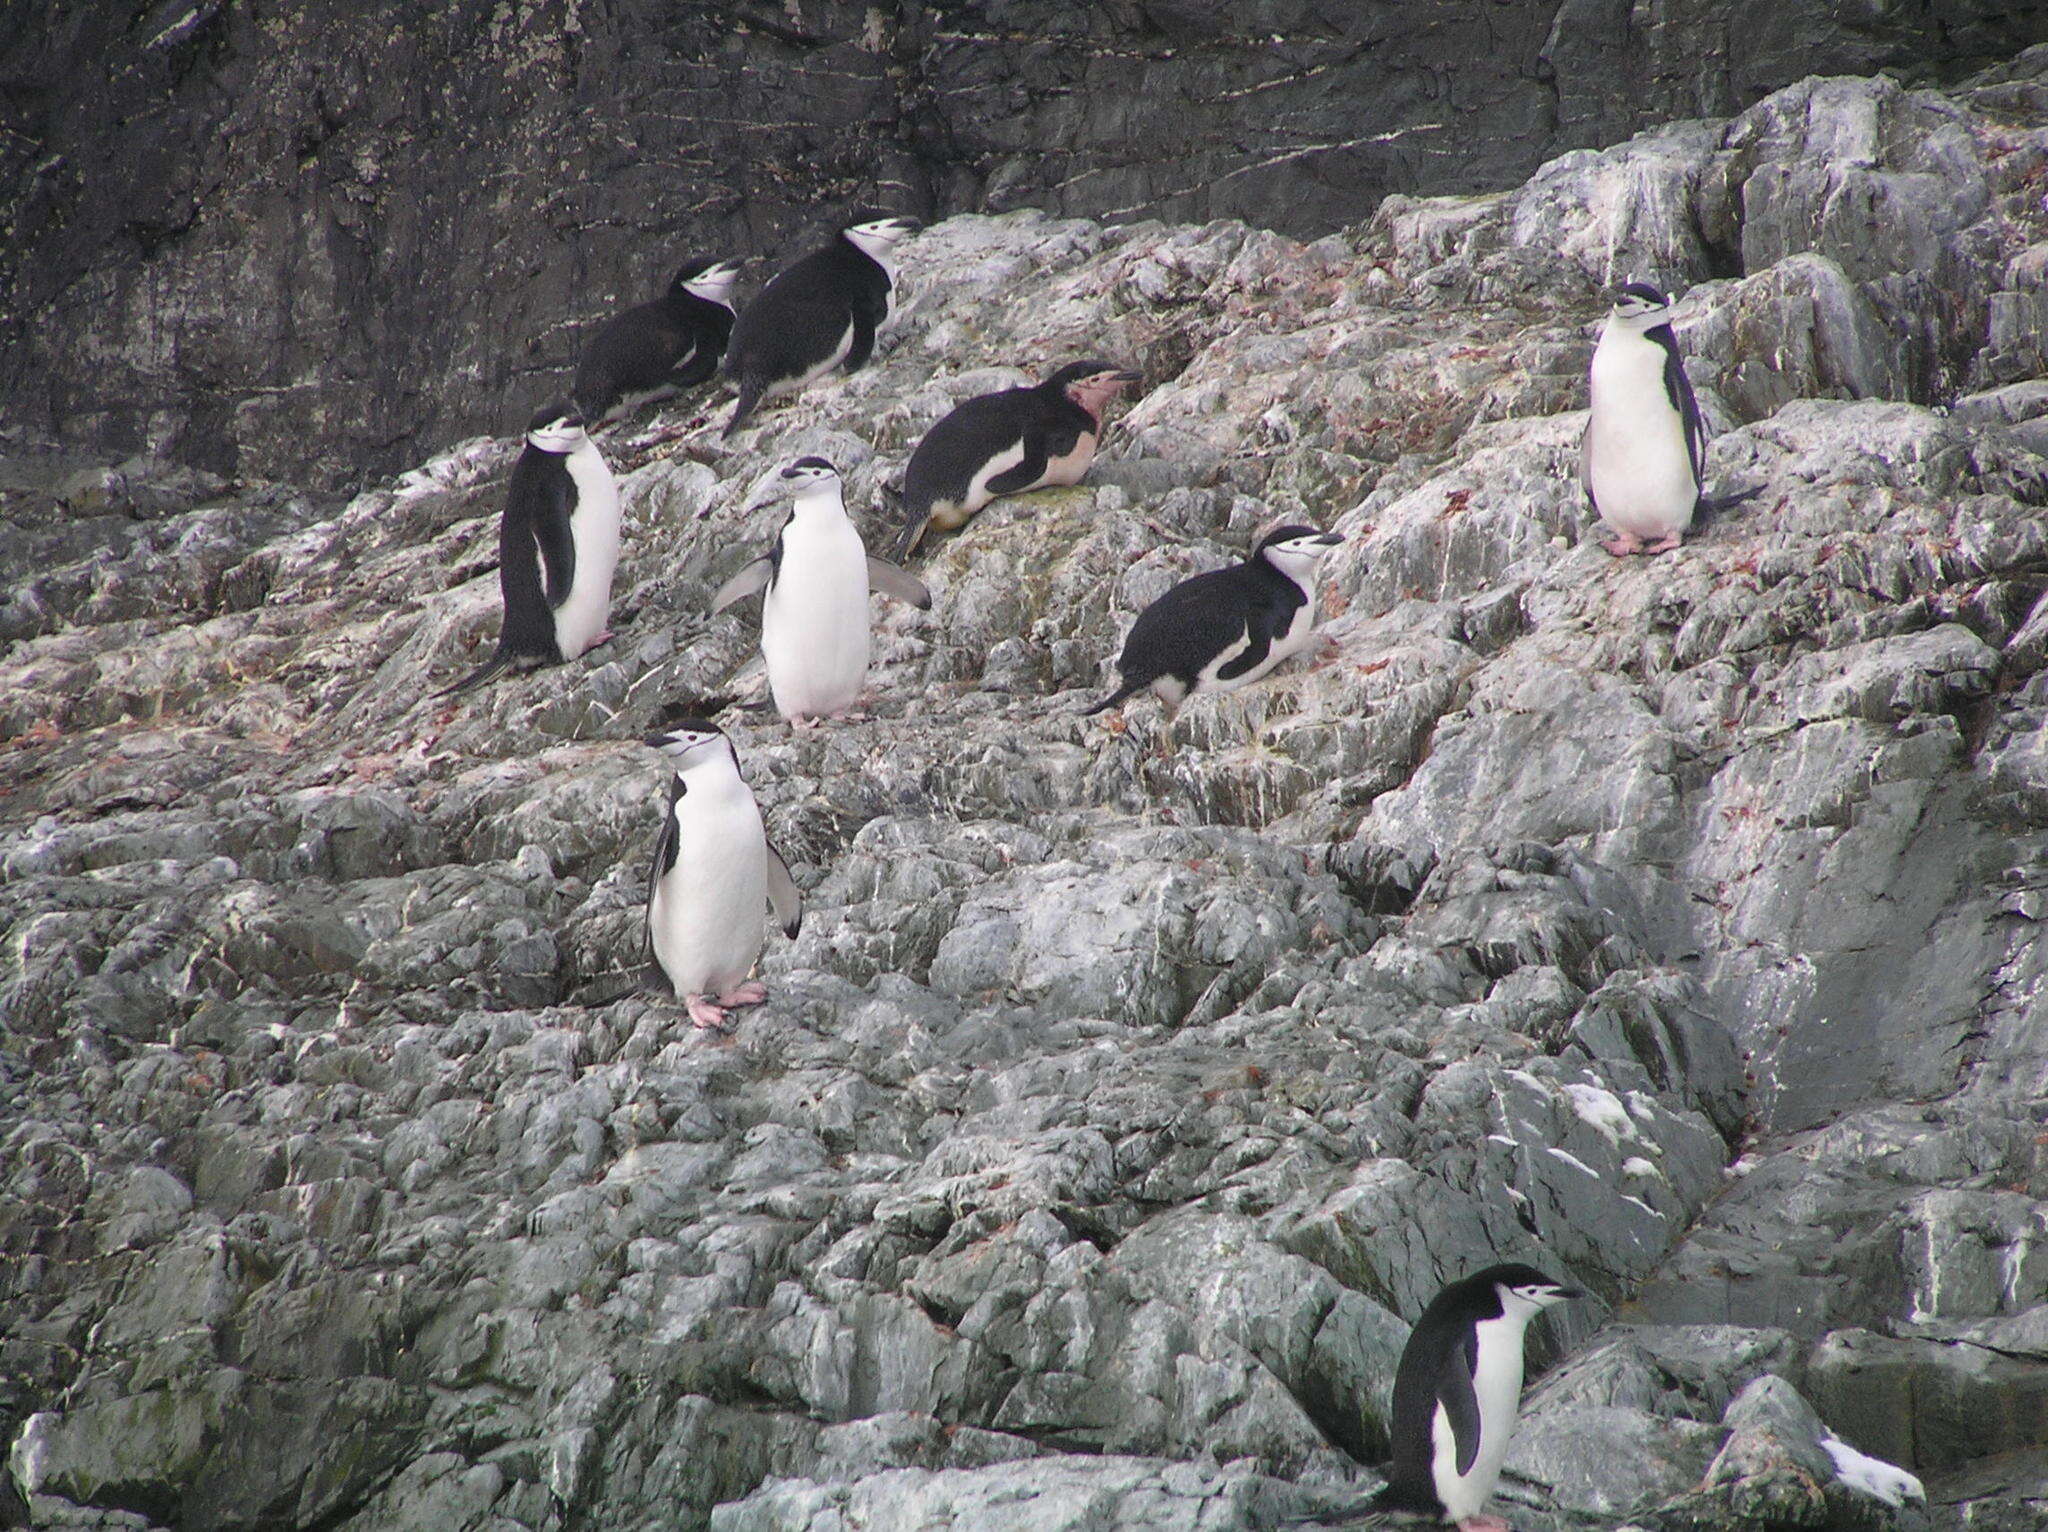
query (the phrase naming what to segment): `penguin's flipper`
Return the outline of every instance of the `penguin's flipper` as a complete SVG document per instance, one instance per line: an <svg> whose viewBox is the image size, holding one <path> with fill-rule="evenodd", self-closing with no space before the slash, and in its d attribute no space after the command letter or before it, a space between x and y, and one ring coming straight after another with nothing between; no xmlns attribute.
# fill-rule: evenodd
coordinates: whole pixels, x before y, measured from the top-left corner
<svg viewBox="0 0 2048 1532"><path fill-rule="evenodd" d="M1278 600L1265 600L1254 606L1246 615L1245 648L1228 662L1220 666L1216 674L1219 680L1232 680L1248 672L1266 660L1275 641L1284 634L1299 603L1288 603Z"/></svg>
<svg viewBox="0 0 2048 1532"><path fill-rule="evenodd" d="M1017 463L988 479L985 488L993 495L1008 495L1035 487L1042 479L1046 471L1050 453L1054 446L1041 432L1033 431L1026 433L1021 443L1022 457ZM1061 452L1070 451L1074 443L1070 442Z"/></svg>
<svg viewBox="0 0 2048 1532"><path fill-rule="evenodd" d="M851 374L865 365L872 356L877 332L878 317L855 311L852 322L852 336L849 348L840 365L841 374Z"/></svg>
<svg viewBox="0 0 2048 1532"><path fill-rule="evenodd" d="M548 607L557 609L567 600L574 581L576 559L574 538L571 526L573 481L566 472L551 477L549 494L535 512L531 529L539 561L542 585Z"/></svg>
<svg viewBox="0 0 2048 1532"><path fill-rule="evenodd" d="M907 559L916 551L931 523L927 516L920 515L904 528L894 551L894 556L899 563Z"/></svg>
<svg viewBox="0 0 2048 1532"><path fill-rule="evenodd" d="M932 603L929 591L922 581L898 565L871 556L866 560L870 587L922 610L929 610Z"/></svg>
<svg viewBox="0 0 2048 1532"><path fill-rule="evenodd" d="M1476 1332L1469 1332L1466 1339L1448 1350L1437 1380L1436 1399L1444 1411L1452 1431L1457 1472L1461 1475L1469 1473L1479 1453L1481 1431L1480 1412L1474 1382L1478 1362Z"/></svg>
<svg viewBox="0 0 2048 1532"><path fill-rule="evenodd" d="M693 344L690 350L678 359L669 376L668 382L679 391L693 388L711 379L717 372L720 359L719 353L708 346Z"/></svg>
<svg viewBox="0 0 2048 1532"><path fill-rule="evenodd" d="M786 935L793 938L798 934L802 913L801 896L782 857L770 843L766 847L768 901L774 916Z"/></svg>
<svg viewBox="0 0 2048 1532"><path fill-rule="evenodd" d="M770 584L774 568L773 559L764 555L749 562L718 588L713 597L710 610L713 615L742 599L763 590Z"/></svg>
<svg viewBox="0 0 2048 1532"><path fill-rule="evenodd" d="M1696 397L1676 350L1674 346L1665 352L1664 383L1670 406L1681 416L1688 456L1696 485L1703 485L1706 456L1706 436Z"/></svg>
<svg viewBox="0 0 2048 1532"><path fill-rule="evenodd" d="M1592 485L1592 426L1590 418L1582 438L1579 473L1579 482L1590 507L1597 517L1599 509Z"/></svg>

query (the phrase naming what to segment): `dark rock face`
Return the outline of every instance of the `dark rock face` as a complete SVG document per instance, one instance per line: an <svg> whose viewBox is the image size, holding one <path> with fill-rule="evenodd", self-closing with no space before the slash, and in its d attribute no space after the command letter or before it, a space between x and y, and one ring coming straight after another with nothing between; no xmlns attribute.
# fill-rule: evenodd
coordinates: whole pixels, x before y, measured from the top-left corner
<svg viewBox="0 0 2048 1532"><path fill-rule="evenodd" d="M1815 0L1714 0L1663 9L1645 31L1626 0L1574 0L1557 8L1466 0L1395 3L904 4L502 3L240 6L219 0L62 8L8 0L0 65L12 121L0 141L0 397L17 432L121 455L147 451L227 476L355 486L476 432L507 429L561 382L586 327L620 304L649 296L688 252L786 256L852 207L880 203L925 215L1032 205L1093 219L1230 217L1310 237L1367 217L1387 192L1477 192L1513 185L1561 150L1610 143L1655 120L1735 112L1801 75L1893 67L1948 78L2048 37L2048 15L1994 1L1857 11Z"/></svg>

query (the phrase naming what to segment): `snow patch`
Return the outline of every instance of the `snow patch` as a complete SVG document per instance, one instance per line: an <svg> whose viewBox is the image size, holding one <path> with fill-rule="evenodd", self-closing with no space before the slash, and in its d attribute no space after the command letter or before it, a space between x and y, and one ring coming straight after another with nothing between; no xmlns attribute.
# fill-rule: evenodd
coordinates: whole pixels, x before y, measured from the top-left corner
<svg viewBox="0 0 2048 1532"><path fill-rule="evenodd" d="M1924 1485L1915 1475L1899 1467L1861 1453L1829 1433L1820 1439L1820 1445L1827 1451L1835 1466L1837 1480L1852 1489L1896 1507L1902 1506L1907 1498L1925 1501Z"/></svg>
<svg viewBox="0 0 2048 1532"><path fill-rule="evenodd" d="M1621 1166L1622 1173L1627 1176L1664 1179L1663 1174L1653 1162L1645 1158L1639 1156L1626 1159Z"/></svg>
<svg viewBox="0 0 2048 1532"><path fill-rule="evenodd" d="M1567 1151L1554 1147L1546 1146L1546 1152L1564 1161L1588 1176L1597 1180L1601 1179L1598 1173Z"/></svg>
<svg viewBox="0 0 2048 1532"><path fill-rule="evenodd" d="M1617 1144L1624 1137L1633 1138L1637 1135L1635 1125L1619 1097L1612 1092L1596 1085L1572 1083L1563 1085L1562 1090L1569 1098L1578 1117L1603 1135L1610 1143Z"/></svg>

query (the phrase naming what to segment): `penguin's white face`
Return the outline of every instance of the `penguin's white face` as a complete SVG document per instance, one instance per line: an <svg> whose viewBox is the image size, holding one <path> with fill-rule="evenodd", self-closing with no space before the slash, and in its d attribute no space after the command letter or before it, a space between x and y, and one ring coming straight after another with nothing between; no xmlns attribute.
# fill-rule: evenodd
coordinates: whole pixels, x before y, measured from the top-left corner
<svg viewBox="0 0 2048 1532"><path fill-rule="evenodd" d="M844 231L846 238L864 252L879 259L920 228L917 220L901 217L892 217L851 226Z"/></svg>
<svg viewBox="0 0 2048 1532"><path fill-rule="evenodd" d="M1284 572L1302 578L1313 573L1320 561L1344 541L1340 535L1302 528L1289 535L1264 544L1260 550L1263 557Z"/></svg>
<svg viewBox="0 0 2048 1532"><path fill-rule="evenodd" d="M684 284L684 291L700 299L727 304L739 272L739 262L719 261Z"/></svg>
<svg viewBox="0 0 2048 1532"><path fill-rule="evenodd" d="M667 756L679 772L717 760L729 752L729 741L722 731L706 720L685 719L669 729L646 735L643 742Z"/></svg>
<svg viewBox="0 0 2048 1532"><path fill-rule="evenodd" d="M786 493L800 499L831 492L838 492L841 488L841 478L835 468L826 460L816 457L805 457L795 461L781 471L779 482Z"/></svg>
<svg viewBox="0 0 2048 1532"><path fill-rule="evenodd" d="M1642 333L1669 322L1670 302L1656 289L1642 283L1631 283L1620 291L1611 309L1611 323L1637 333Z"/></svg>
<svg viewBox="0 0 2048 1532"><path fill-rule="evenodd" d="M1526 1322L1545 1309L1580 1295L1577 1290L1552 1281L1516 1283L1495 1283L1503 1314Z"/></svg>
<svg viewBox="0 0 2048 1532"><path fill-rule="evenodd" d="M565 454L576 450L587 439L583 421L580 415L572 411L563 413L529 428L526 440L537 449L555 454Z"/></svg>

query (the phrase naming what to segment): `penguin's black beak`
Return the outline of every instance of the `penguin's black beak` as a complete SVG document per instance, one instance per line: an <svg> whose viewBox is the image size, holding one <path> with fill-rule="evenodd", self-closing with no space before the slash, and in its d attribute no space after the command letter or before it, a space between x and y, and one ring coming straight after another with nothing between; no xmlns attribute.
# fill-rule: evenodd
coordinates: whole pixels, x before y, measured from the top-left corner
<svg viewBox="0 0 2048 1532"><path fill-rule="evenodd" d="M1313 540L1320 546L1333 547L1341 546L1345 540L1341 535L1331 532L1325 532Z"/></svg>
<svg viewBox="0 0 2048 1532"><path fill-rule="evenodd" d="M1119 370L1111 374L1111 381L1121 384L1134 386L1143 383L1143 374L1129 370Z"/></svg>
<svg viewBox="0 0 2048 1532"><path fill-rule="evenodd" d="M1574 1287L1564 1286L1554 1286L1551 1291L1553 1301L1567 1301L1585 1297L1585 1291Z"/></svg>
<svg viewBox="0 0 2048 1532"><path fill-rule="evenodd" d="M905 216L898 216L892 220L906 234L919 232L924 226L921 221L913 217Z"/></svg>
<svg viewBox="0 0 2048 1532"><path fill-rule="evenodd" d="M642 742L647 746L659 749L664 747L671 743L671 735L665 732L655 732L643 736Z"/></svg>

